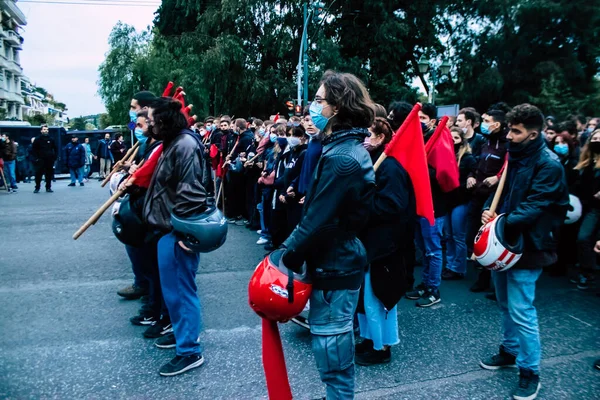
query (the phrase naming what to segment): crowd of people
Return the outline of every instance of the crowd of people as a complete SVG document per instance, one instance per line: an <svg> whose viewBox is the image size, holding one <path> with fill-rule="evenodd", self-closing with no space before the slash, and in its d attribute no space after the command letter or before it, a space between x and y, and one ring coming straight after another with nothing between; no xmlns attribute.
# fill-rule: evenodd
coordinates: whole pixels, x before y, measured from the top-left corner
<svg viewBox="0 0 600 400"><path fill-rule="evenodd" d="M442 281L465 279L469 265L480 270L470 291L485 292L498 303L502 318L502 342L498 353L479 362L484 369L519 368L519 380L514 399L535 399L538 393L541 352L537 315L534 303L536 283L544 268L554 275L568 276L580 290L588 290L593 279L600 231L600 131L597 118L569 117L560 123L529 103L511 107L499 102L481 114L473 108L463 108L447 124L453 142L459 187L448 191L431 164L427 166L434 214L431 221L418 213L420 196L409 167L394 157L381 157L402 125L413 113L413 104L392 101L388 109L372 101L363 83L353 75L328 71L323 77L313 101L301 116L258 118L207 117L199 123L188 116L181 97L157 97L146 91L133 95L130 114L140 146L137 155L123 164L115 185L126 193L114 213L113 231L125 246L133 268L134 282L117 293L128 299L143 299L143 306L130 323L147 327L143 337L154 339L157 348L176 348L176 357L160 369L161 376L174 376L204 364L200 339L200 309L195 278L199 263L198 236L182 232L181 225L206 226L218 211L228 222L257 232L256 243L268 252L283 248L282 261L289 270L300 273L306 267L313 286L307 315L298 315L293 321L311 330L316 364L330 400L354 398L355 363L366 367L391 361L391 347L399 343L397 304L403 296L424 309L442 301ZM506 236L523 235L523 256L510 270L493 272L470 258L479 228L502 214ZM102 180L126 151L121 138L107 136L93 153L75 138L64 149L74 187L76 178L88 176L84 166L90 158L100 158ZM45 173L47 191L58 149L45 132L32 142L36 161L36 193ZM434 104L424 103L418 110L420 147L428 144L441 121ZM507 176L497 212L489 210L503 173ZM415 286L414 268L419 262L424 268ZM7 156L5 171L12 169Z"/></svg>

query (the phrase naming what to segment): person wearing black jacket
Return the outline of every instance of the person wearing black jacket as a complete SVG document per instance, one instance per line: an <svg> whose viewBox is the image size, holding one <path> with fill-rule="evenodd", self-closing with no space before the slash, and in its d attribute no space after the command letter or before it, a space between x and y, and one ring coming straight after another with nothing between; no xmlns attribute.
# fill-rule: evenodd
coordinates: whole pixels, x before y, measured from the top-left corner
<svg viewBox="0 0 600 400"><path fill-rule="evenodd" d="M483 145L476 170L470 175L467 181L467 189L473 190L468 214L467 227L467 240L468 254L471 254L475 237L481 226L480 216L483 206L490 195L494 193L502 173L504 164L507 157L507 149L508 143L507 138L506 113L498 109L490 109L483 117L483 122L481 126L481 132L487 138L487 142ZM483 269L480 273L476 282L469 288L473 292L483 292L489 290L491 275L488 270Z"/></svg>
<svg viewBox="0 0 600 400"><path fill-rule="evenodd" d="M242 159L246 159L247 154L252 150L254 142L254 134L248 128L248 122L244 119L236 119L233 133L227 140L227 146L228 152L225 158L226 163L230 165L227 174L226 192L227 212L232 217L228 222L244 225L249 221L249 214L246 205L246 176L244 172Z"/></svg>
<svg viewBox="0 0 600 400"><path fill-rule="evenodd" d="M556 239L559 228L563 224L569 202L567 185L563 169L556 157L547 147L541 133L545 119L539 109L529 104L521 104L506 115L510 130L507 136L509 143L509 159L507 180L500 200L498 213L506 216L504 235L509 238L522 233L524 242L523 255L516 265L505 271L492 273L499 307L502 315L503 340L498 354L479 362L482 368L493 370L517 366L519 370L519 384L513 395L514 399L535 399L540 387L539 370L541 359L541 349L537 313L534 304L536 282L542 272L542 268L552 265L556 260ZM488 211L494 195L490 195L481 218L484 225L497 216Z"/></svg>
<svg viewBox="0 0 600 400"><path fill-rule="evenodd" d="M199 254L191 252L176 235L170 222L172 214L182 218L188 218L206 211L208 204L208 198L205 189L202 185L204 175L203 147L196 135L189 130L186 118L181 109L181 103L171 98L161 97L154 102L148 112L149 129L163 142L163 150L146 193L143 210L144 221L160 236L157 253L161 285L165 303L170 315L170 321L158 321L167 332L171 323L176 342L176 357L159 369L162 376L177 375L202 365L204 361L201 346L198 339L200 332L200 315L201 311L195 278L199 263Z"/></svg>
<svg viewBox="0 0 600 400"><path fill-rule="evenodd" d="M274 187L278 196L276 202L284 211L285 218L281 221L282 229L281 237L283 238L279 244L283 242L295 228L300 221L302 213L302 205L297 202L301 199L298 199L286 190L300 174L306 153L307 145L305 144L307 136L304 127L300 126L290 128L291 135L286 137L288 150L284 155L282 161L284 169L283 173L279 178L275 179ZM274 238L274 245L277 240Z"/></svg>
<svg viewBox="0 0 600 400"><path fill-rule="evenodd" d="M366 366L390 362L391 358L391 351L390 347L399 343L397 309L396 305L407 289L406 275L409 269L408 264L414 263L414 234L416 226L416 202L412 182L406 170L394 157L387 157L376 171L376 192L374 197L373 206L367 225L358 236L364 244L367 252L368 267L362 287L362 302L359 306L358 319L360 330L360 336L365 339L355 347L357 364ZM364 143L370 154L372 162L376 163L393 134L390 124L383 118L378 117L370 129L371 135Z"/></svg>
<svg viewBox="0 0 600 400"><path fill-rule="evenodd" d="M54 178L54 162L56 161L58 154L58 148L54 139L50 137L49 130L47 125L42 125L41 130L41 135L35 139L32 145L32 155L35 168L35 188L34 193L39 193L39 192L43 175L45 178L45 182L46 192L52 193L51 185Z"/></svg>
<svg viewBox="0 0 600 400"><path fill-rule="evenodd" d="M454 141L455 152L459 169L459 187L449 193L448 199L449 211L444 224L448 234L448 240L446 244L446 250L447 266L442 275L442 280L456 280L463 279L467 271L467 260L466 227L465 221L468 213L468 206L470 199L470 192L467 188L467 180L469 175L475 170L477 163L475 158L471 153L469 142L465 139L465 135L460 128L455 127L450 130Z"/></svg>
<svg viewBox="0 0 600 400"><path fill-rule="evenodd" d="M374 105L363 83L353 75L329 71L324 74L310 110L313 124L324 133L322 156L318 162L312 184L306 197L301 221L282 246L286 249L282 257L285 265L295 271L300 271L305 260L313 286L309 318L313 352L322 382L326 384L327 399L353 399L355 383L353 320L367 259L366 249L357 236L367 222L375 191L375 176L370 156L362 144L374 119Z"/></svg>
<svg viewBox="0 0 600 400"><path fill-rule="evenodd" d="M460 110L457 117L456 124L462 131L464 135L464 138L468 143L470 147L472 156L478 161L480 156L483 145L486 143L486 139L480 134L476 133L474 129L480 121L480 116L474 108L468 107Z"/></svg>

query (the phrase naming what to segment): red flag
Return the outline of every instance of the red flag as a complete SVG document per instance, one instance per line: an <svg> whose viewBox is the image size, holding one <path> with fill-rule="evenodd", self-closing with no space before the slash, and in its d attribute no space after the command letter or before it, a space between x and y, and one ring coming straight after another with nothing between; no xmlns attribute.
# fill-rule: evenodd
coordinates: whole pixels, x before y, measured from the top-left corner
<svg viewBox="0 0 600 400"><path fill-rule="evenodd" d="M269 399L276 400L283 400L292 399L292 394L289 382L281 340L278 328L277 322L262 318L262 328L263 366L265 373Z"/></svg>
<svg viewBox="0 0 600 400"><path fill-rule="evenodd" d="M450 131L446 125L448 117L444 116L441 120L436 130L425 147L428 164L436 170L436 177L442 191L447 193L459 187L459 171L454 150L454 143Z"/></svg>
<svg viewBox="0 0 600 400"><path fill-rule="evenodd" d="M152 153L149 157L140 168L135 171L132 177L132 181L138 186L148 188L155 169L157 165L159 157L162 155L163 145L161 144L154 149Z"/></svg>
<svg viewBox="0 0 600 400"><path fill-rule="evenodd" d="M387 156L394 157L404 168L408 173L412 182L415 194L417 206L417 214L427 219L433 227L434 223L434 214L432 196L427 162L425 149L421 125L418 114L421 108L421 104L417 103L412 110L402 125L398 130L384 151Z"/></svg>

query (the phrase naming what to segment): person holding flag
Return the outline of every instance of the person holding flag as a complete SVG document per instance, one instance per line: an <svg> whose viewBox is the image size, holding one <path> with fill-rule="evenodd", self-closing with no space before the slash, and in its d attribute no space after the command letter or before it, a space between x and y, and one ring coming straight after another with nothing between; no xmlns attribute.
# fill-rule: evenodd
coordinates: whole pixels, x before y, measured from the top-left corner
<svg viewBox="0 0 600 400"><path fill-rule="evenodd" d="M417 301L416 306L421 307L429 307L440 302L441 298L439 290L441 279L443 260L441 240L444 223L447 212L447 193L459 187L458 176L458 168L454 154L454 147L451 135L446 125L448 117L444 117L436 129L434 128L437 116L437 109L432 104L426 103L419 113L420 120L426 145L425 150L427 155L427 159L435 219L432 223L423 218L419 218L419 224L416 231L416 241L423 254L423 264L422 282L411 291L406 294L406 298Z"/></svg>

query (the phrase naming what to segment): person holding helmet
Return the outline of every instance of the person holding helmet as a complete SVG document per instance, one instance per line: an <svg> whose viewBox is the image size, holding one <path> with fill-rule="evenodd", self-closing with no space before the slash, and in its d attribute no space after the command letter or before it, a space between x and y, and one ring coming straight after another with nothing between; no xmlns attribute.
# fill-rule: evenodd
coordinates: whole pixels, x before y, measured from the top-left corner
<svg viewBox="0 0 600 400"><path fill-rule="evenodd" d="M522 104L512 109L506 116L510 131L507 135L509 159L507 180L500 201L499 213L503 214L505 238L523 233L523 256L512 268L499 272L492 272L498 304L501 310L503 338L499 353L480 362L481 367L490 370L518 366L520 375L518 386L512 397L517 400L535 399L540 389L540 369L541 350L537 314L534 304L536 282L544 268L556 262L556 239L557 233L564 221L569 201L568 189L563 168L556 156L547 147L541 134L544 123L544 117L538 108L529 104ZM488 210L494 196L490 196L482 215L482 223L486 224L498 216Z"/></svg>
<svg viewBox="0 0 600 400"><path fill-rule="evenodd" d="M171 376L179 374L202 365L204 361L198 339L200 332L200 304L197 293L195 278L199 263L199 254L193 251L185 242L173 229L172 216L179 219L191 218L203 213L209 208L208 199L205 188L202 184L205 173L203 157L204 149L198 137L190 131L179 102L171 98L161 97L154 101L148 111L148 124L155 137L163 142L163 149L150 183L143 206L143 216L146 223L159 235L157 254L161 286L164 300L169 313L176 342L177 356L159 370L162 376ZM169 322L160 320L156 323L165 325Z"/></svg>
<svg viewBox="0 0 600 400"><path fill-rule="evenodd" d="M322 382L326 384L327 400L354 398L355 383L353 319L359 296L359 292L367 262L366 249L356 235L365 227L371 209L375 191L375 176L370 156L362 144L374 119L375 107L363 83L355 75L327 71L322 78L320 86L310 107L311 119L316 128L323 132L322 154L316 165L314 177L305 198L302 220L283 245L286 250L282 257L284 264L295 272L300 272L305 261L314 287L310 297L309 323L312 336L312 348Z"/></svg>

